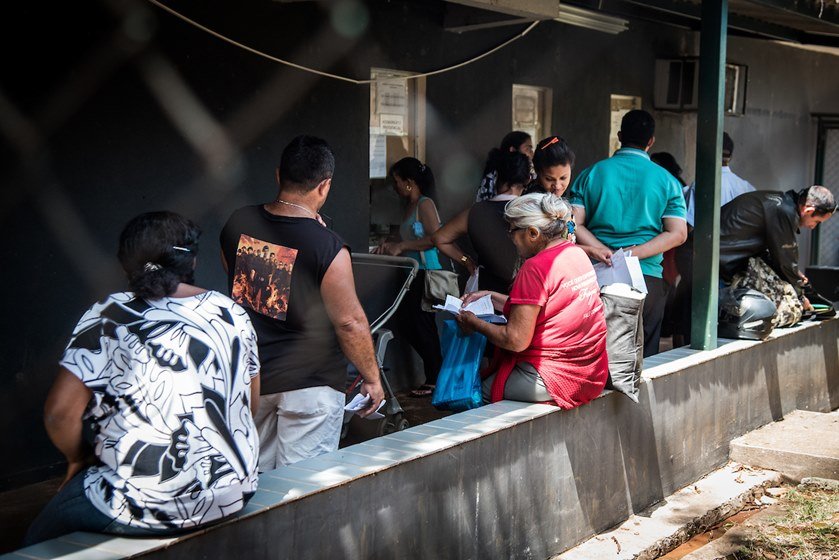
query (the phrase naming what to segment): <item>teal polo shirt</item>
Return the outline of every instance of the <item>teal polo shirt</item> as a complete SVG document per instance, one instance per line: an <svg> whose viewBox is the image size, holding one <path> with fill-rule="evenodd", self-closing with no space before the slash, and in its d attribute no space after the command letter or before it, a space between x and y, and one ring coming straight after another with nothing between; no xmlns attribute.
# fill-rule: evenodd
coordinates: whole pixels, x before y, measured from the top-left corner
<svg viewBox="0 0 839 560"><path fill-rule="evenodd" d="M685 218L686 213L681 184L664 168L651 161L649 155L643 150L632 148L620 148L612 157L601 161L584 170L573 183L570 190L571 205L584 208L586 212L585 226L594 236L611 249L626 248L646 242L663 232L663 218ZM639 261L644 275L662 278L662 258L660 254Z"/></svg>

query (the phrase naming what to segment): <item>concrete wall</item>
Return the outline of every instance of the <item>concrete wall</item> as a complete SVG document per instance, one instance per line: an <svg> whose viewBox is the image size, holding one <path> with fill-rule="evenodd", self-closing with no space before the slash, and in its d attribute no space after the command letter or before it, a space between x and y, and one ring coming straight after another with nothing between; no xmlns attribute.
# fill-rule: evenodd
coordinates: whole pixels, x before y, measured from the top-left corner
<svg viewBox="0 0 839 560"><path fill-rule="evenodd" d="M334 219L334 228L358 249L366 246L369 223L368 138L369 88L322 79L263 60L186 25L145 2L136 1L51 6L49 19L37 7L10 6L0 44L9 53L0 82L0 260L5 266L0 285L5 296L0 359L0 443L18 452L0 467L0 489L44 478L61 470L60 458L41 429L41 408L59 356L76 321L91 303L125 286L114 256L118 233L127 220L141 212L165 208L187 214L205 229L196 278L202 286L224 290L225 283L217 258L217 232L233 208L275 197L272 175L281 150L290 138L303 132L326 137L336 150L338 170L325 212ZM633 20L630 31L614 36L545 21L525 38L474 65L428 79L428 159L441 183L441 212L445 218L463 209L471 198L487 151L509 130L511 89L514 82L553 88L553 132L565 135L578 154L578 170L608 155L610 94L640 95L651 109L654 59L695 52L695 35L681 30ZM220 32L266 52L335 73L366 78L372 66L422 72L448 66L481 53L514 35L520 28L500 28L457 34L443 31L444 2L369 1L369 25L358 38L340 34L316 2L256 2L245 7L217 0L198 4L173 0L170 5ZM828 95L839 79L839 58L753 41L731 39L738 62L750 64L750 112L735 136L743 175L762 186L764 180L788 175L790 186L811 175L814 133L808 132L811 111L839 113L839 97ZM659 149L672 151L685 163L693 154L691 116L659 113ZM787 142L796 151L782 166ZM35 37L49 48L29 49Z"/></svg>
<svg viewBox="0 0 839 560"><path fill-rule="evenodd" d="M525 406L507 402L464 413L344 451L360 454L417 457L278 507L151 555L156 558L209 558L247 552L257 557L334 558L546 558L620 522L728 461L729 440L796 410L828 411L839 407L839 319L786 332L765 343L732 342L713 352L673 351L654 359L645 369L639 405L611 392L580 408L565 412L541 405ZM466 432L470 437L431 453L411 433L422 434L425 440ZM281 470L274 474L292 479Z"/></svg>
<svg viewBox="0 0 839 560"><path fill-rule="evenodd" d="M796 190L812 185L814 181L816 160L817 114L839 114L839 85L833 77L839 75L839 56L803 50L792 45L739 37L729 37L727 48L727 61L748 66L745 115L724 117L724 128L734 139L735 149L731 167L734 172L751 182L758 190ZM677 113L658 111L657 116L657 141L653 150L671 151L685 170L684 177L689 184L695 178L696 134L696 113ZM811 231L805 229L799 237L801 261L809 264ZM680 54L698 57L699 34L691 34ZM839 184L828 184L834 193L839 193Z"/></svg>
<svg viewBox="0 0 839 560"><path fill-rule="evenodd" d="M547 558L621 522L727 462L730 440L796 410L829 411L839 406L839 320L777 331L767 342L729 341L710 353L679 348L647 360L638 404L613 391L578 409L564 412L550 406L503 401L262 474L260 488L239 519L178 540L136 541L76 533L52 542L52 548L20 551L34 558L61 545L67 553L91 546L102 552L130 546L150 558L311 558L389 559L394 558Z"/></svg>

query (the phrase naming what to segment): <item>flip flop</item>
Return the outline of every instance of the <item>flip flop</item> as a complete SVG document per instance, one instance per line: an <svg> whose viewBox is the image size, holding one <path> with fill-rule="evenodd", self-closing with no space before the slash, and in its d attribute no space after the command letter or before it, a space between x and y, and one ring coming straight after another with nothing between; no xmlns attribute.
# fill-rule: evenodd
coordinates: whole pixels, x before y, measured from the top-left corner
<svg viewBox="0 0 839 560"><path fill-rule="evenodd" d="M419 398L428 397L432 395L434 391L435 387L434 385L424 384L410 392L411 397Z"/></svg>

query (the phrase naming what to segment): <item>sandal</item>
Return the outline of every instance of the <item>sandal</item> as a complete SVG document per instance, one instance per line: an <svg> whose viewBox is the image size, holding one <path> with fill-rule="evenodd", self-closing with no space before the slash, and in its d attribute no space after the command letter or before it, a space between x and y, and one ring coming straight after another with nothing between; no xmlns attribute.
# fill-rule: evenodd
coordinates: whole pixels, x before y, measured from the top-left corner
<svg viewBox="0 0 839 560"><path fill-rule="evenodd" d="M410 392L411 397L419 398L428 397L432 395L435 389L435 385L424 384Z"/></svg>

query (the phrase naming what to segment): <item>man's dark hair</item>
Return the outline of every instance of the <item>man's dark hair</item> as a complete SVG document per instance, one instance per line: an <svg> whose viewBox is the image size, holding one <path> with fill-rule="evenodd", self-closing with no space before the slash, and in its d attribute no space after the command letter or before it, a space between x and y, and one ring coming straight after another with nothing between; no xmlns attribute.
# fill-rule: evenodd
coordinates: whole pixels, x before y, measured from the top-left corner
<svg viewBox="0 0 839 560"><path fill-rule="evenodd" d="M732 139L728 133L724 131L722 141L722 154L723 158L731 158L733 153L734 147L734 143Z"/></svg>
<svg viewBox="0 0 839 560"><path fill-rule="evenodd" d="M575 155L567 143L562 137L556 136L551 136L541 140L537 145L534 151L533 166L538 174L549 168L559 165L567 165L573 167L575 160Z"/></svg>
<svg viewBox="0 0 839 560"><path fill-rule="evenodd" d="M819 216L827 214L833 214L837 209L837 204L835 198L830 190L822 186L815 185L801 191L799 195L799 204L814 207L814 216Z"/></svg>
<svg viewBox="0 0 839 560"><path fill-rule="evenodd" d="M651 114L643 110L630 110L621 120L621 143L623 146L634 147L645 149L655 133L655 121Z"/></svg>
<svg viewBox="0 0 839 560"><path fill-rule="evenodd" d="M332 177L334 173L335 163L334 154L325 140L312 136L300 135L292 140L284 149L281 156L279 171L281 187L306 192L310 191L323 181Z"/></svg>
<svg viewBox="0 0 839 560"><path fill-rule="evenodd" d="M194 284L194 261L198 251L198 239L201 233L200 228L188 219L172 212L161 211L142 214L131 220L122 231L119 242L118 258L128 277L130 287L138 296L148 299L159 299L174 293L180 282Z"/></svg>

